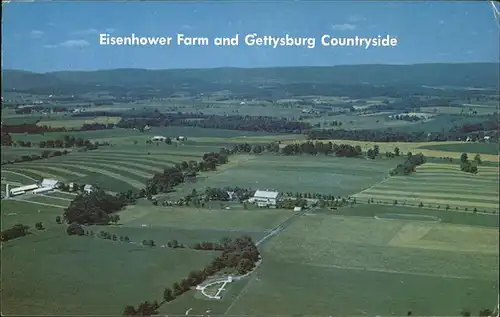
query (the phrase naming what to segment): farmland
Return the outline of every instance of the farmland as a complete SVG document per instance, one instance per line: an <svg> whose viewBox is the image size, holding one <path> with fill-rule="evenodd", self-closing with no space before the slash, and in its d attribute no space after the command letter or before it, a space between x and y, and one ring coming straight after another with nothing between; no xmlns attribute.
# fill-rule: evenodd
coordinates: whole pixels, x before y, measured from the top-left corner
<svg viewBox="0 0 500 317"><path fill-rule="evenodd" d="M464 309L475 311L496 301L496 293L498 289L498 230L464 227L455 225L411 223L405 221L362 219L318 214L304 217L295 223L264 247L265 262L259 272L252 277L239 297L230 306L226 314L234 315L266 313L270 314L339 315L377 314L390 315L404 315L410 310L417 315L457 315Z"/></svg>
<svg viewBox="0 0 500 317"><path fill-rule="evenodd" d="M391 168L401 160L378 160L374 162L368 162L364 159L337 158L332 156L316 157L301 156L287 157L270 155L242 157L238 156L232 158L232 161L236 161L235 165L228 166L226 170L204 177L200 177L196 183L184 184L179 188L179 193L189 193L193 188L200 189L208 187L224 187L228 184L245 188L275 189L284 192L302 192L306 189L311 192L341 196L351 195L385 178Z"/></svg>
<svg viewBox="0 0 500 317"><path fill-rule="evenodd" d="M309 316L388 315L447 316L493 308L498 297L498 195L498 147L494 113L498 96L495 90L467 92L423 87L421 81L444 85L437 76L457 73L436 64L435 78L399 70L389 76L384 67L366 65L354 77L345 69L335 77L319 68L296 72L292 69L253 70L251 75L240 75L239 69L202 70L190 70L180 76L175 69L149 78L156 71L122 70L85 73L78 82L79 72L36 74L19 74L9 93L22 95L9 101L9 109L2 109L3 125L35 124L70 130L65 132L10 126L12 132L2 135L2 190L52 178L64 183L59 189L41 194L28 193L2 200L2 312L14 315L119 315L126 306L159 301L158 315L268 315ZM235 280L225 286L220 300L208 299L196 287L199 282L189 276L202 274L204 284L230 274ZM271 209L246 200L257 189L279 191L287 197ZM485 70L472 77L466 70L447 81L448 86L466 77L490 85L495 76L483 74L492 67L472 65ZM460 171L461 153L482 158L476 174ZM11 238L3 232L18 224L30 226L30 234ZM87 195L81 186L69 194L66 184L94 184L99 190ZM189 280L190 284L168 301L163 290L176 290L175 284ZM248 252L225 240L246 236L253 240L242 239ZM86 146L59 142L68 136L84 139ZM78 131L83 124L110 124L92 131ZM72 107L81 105L93 114L73 115ZM48 85L30 92L31 79L37 82L41 79ZM26 157L66 149L60 156ZM409 151L423 160L411 166ZM31 103L44 105L27 115ZM151 142L153 136L169 137L163 142ZM49 87L60 95L45 95ZM470 134L476 142L463 142ZM258 254L250 262L247 254ZM217 269L206 269L215 262Z"/></svg>
<svg viewBox="0 0 500 317"><path fill-rule="evenodd" d="M188 274L190 270L197 269L210 261L213 256L210 252L199 252L187 250L176 250L148 248L87 237L70 237L61 228L35 234L13 242L2 249L2 291L2 312L6 314L27 315L45 314L52 315L86 315L90 314L103 315L115 315L123 309L124 302L139 302L147 298L160 297L165 286ZM114 294L108 297L103 301L103 294Z"/></svg>
<svg viewBox="0 0 500 317"><path fill-rule="evenodd" d="M457 164L447 164L427 163L418 167L414 175L392 177L367 189L355 195L358 200L366 202L371 198L380 203L391 204L395 203L409 205L422 208L440 208L457 211L478 211L490 213L494 212L498 213L498 198L499 194L498 187L498 168L494 167L480 166L478 174L470 174L462 172Z"/></svg>
<svg viewBox="0 0 500 317"><path fill-rule="evenodd" d="M79 128L86 124L100 123L101 124L114 124L118 123L121 119L120 117L96 117L91 119L83 119L63 118L59 118L59 120L43 119L38 122L37 121L37 125L42 126L48 126L56 128L57 127L63 127L68 129Z"/></svg>

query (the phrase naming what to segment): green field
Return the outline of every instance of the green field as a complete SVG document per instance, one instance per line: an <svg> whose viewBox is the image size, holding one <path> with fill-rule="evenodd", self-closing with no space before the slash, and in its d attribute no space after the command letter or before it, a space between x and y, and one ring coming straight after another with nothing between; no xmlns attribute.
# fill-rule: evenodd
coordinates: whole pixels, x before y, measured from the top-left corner
<svg viewBox="0 0 500 317"><path fill-rule="evenodd" d="M231 156L229 163L218 167L217 171L200 173L195 183L185 183L165 197L181 197L195 189L201 193L208 187L241 187L257 189L273 189L283 192L318 193L356 197L357 205L336 210L317 209L294 219L292 210L244 208L240 206L226 210L216 201L207 208L153 206L143 199L119 212L120 220L117 225L87 227L96 234L100 231L131 238L130 244L87 237L68 237L64 231L67 226L54 223L74 196L58 192L17 197L28 201L7 200L1 203L2 229L21 222L32 227L41 221L48 229L2 244L3 273L2 277L3 313L28 315L33 314L118 315L127 304L136 305L143 301L161 300L163 289L182 279L193 269L202 269L216 254L212 252L162 248L173 238L184 244L206 241L217 242L223 237L251 236L256 241L289 218L293 220L286 229L259 246L263 259L261 266L248 278L228 285L221 301L207 300L194 289L160 308L160 315L201 315L210 310L211 315L405 315L410 310L416 315L458 315L463 308L474 312L494 306L498 290L498 214L498 178L498 169L493 166L480 166L477 176L460 172L458 164L425 163L410 176L388 177L389 171L406 158L400 157L389 159L340 158L333 156L295 156L242 154ZM112 191L140 190L153 175L181 161L199 160L203 154L239 142L266 142L290 136L195 128L159 128L144 134L120 129L75 133L83 138L108 142L113 145L86 152L73 152L66 156L2 166L2 183L30 184L43 178L54 178L65 182L90 183ZM152 135L187 136L188 140L183 145L145 144ZM424 151L442 153L451 145L450 151L461 152L453 144ZM402 151L414 151L399 144L381 145L381 152L399 145ZM142 240L154 240L157 246L152 248L140 247ZM11 157L25 149L5 149ZM376 204L366 204L368 198L375 198ZM416 147L426 144L416 143L406 145ZM425 208L417 208L422 200Z"/></svg>
<svg viewBox="0 0 500 317"><path fill-rule="evenodd" d="M473 174L462 172L457 164L445 164L427 163L418 167L414 174L407 176L398 176L392 177L355 195L358 201L366 203L372 197L376 203L384 203L393 204L396 199L398 205L405 204L416 207L422 202L424 208L438 208L445 209L448 205L451 211L473 211L475 207L479 212L498 213L498 203L499 191L498 186L499 176L497 167L479 166L479 174Z"/></svg>
<svg viewBox="0 0 500 317"><path fill-rule="evenodd" d="M499 148L498 144L492 143L462 143L458 144L432 145L421 147L426 149L442 151L457 152L467 153L472 158L476 153L483 154L499 155Z"/></svg>
<svg viewBox="0 0 500 317"><path fill-rule="evenodd" d="M264 263L238 297L227 310L228 315L259 314L280 315L405 315L409 309L416 315L458 315L463 308L474 311L495 305L498 288L498 234L496 230L436 224L423 224L392 220L387 221L323 215L304 216L264 247Z"/></svg>
<svg viewBox="0 0 500 317"><path fill-rule="evenodd" d="M215 174L211 173L206 176L199 177L196 183L183 184L175 194L188 193L194 188L201 190L207 187L217 187L236 186L257 189L272 189L284 192L306 192L328 194L332 194L336 196L345 196L354 194L385 178L391 168L399 163L400 159L384 159L369 161L364 159L340 158L332 156L287 156L273 155L245 156L231 156L230 163Z"/></svg>
<svg viewBox="0 0 500 317"><path fill-rule="evenodd" d="M63 230L67 226L55 224L54 218L63 210L43 207L37 213L37 206L11 200L2 202L2 220L10 210L24 210L23 214L11 215L8 224L23 223L33 226L35 222L42 221L49 230L35 231L33 235L8 242L3 248L3 265L2 286L5 293L3 297L3 312L13 314L79 314L118 315L126 304L135 305L144 300L161 300L163 289L185 277L192 269L202 269L216 254L212 252L202 251L191 251L187 249L173 250L160 247L173 238L184 244L206 241L218 242L222 237L237 237L247 234L256 239L291 215L289 210L263 210L259 212L191 209L185 208L152 207L144 203L129 207L120 214L121 220L118 226L94 226L87 228L96 234L100 231L127 236L132 240L129 244L97 239L89 237L69 237ZM158 247L146 248L138 246L142 240L153 239ZM103 294L113 294L110 299L102 301ZM184 295L176 304L183 303ZM33 288L33 282L38 286Z"/></svg>
<svg viewBox="0 0 500 317"><path fill-rule="evenodd" d="M200 269L213 258L214 253L205 251L192 251L188 249L146 248L132 244L121 243L87 237L67 236L63 229L53 229L10 242L2 248L2 313L14 315L119 315L127 303L134 305L145 300L161 299L164 288L185 277L192 269Z"/></svg>

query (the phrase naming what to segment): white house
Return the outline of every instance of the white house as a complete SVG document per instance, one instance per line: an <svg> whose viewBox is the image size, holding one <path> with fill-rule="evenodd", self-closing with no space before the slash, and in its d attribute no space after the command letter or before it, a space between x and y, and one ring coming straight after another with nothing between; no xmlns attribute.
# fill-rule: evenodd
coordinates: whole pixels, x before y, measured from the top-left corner
<svg viewBox="0 0 500 317"><path fill-rule="evenodd" d="M52 179L43 179L41 185L42 188L55 188L58 183L58 180Z"/></svg>
<svg viewBox="0 0 500 317"><path fill-rule="evenodd" d="M84 187L84 192L89 193L93 191L94 189L94 187L92 185L88 184L87 183Z"/></svg>
<svg viewBox="0 0 500 317"><path fill-rule="evenodd" d="M164 142L167 138L163 136L155 136L150 139L153 141L160 141Z"/></svg>
<svg viewBox="0 0 500 317"><path fill-rule="evenodd" d="M249 199L249 202L255 202L260 207L275 207L277 203L281 196L279 192L275 191L261 190L257 190L252 198Z"/></svg>

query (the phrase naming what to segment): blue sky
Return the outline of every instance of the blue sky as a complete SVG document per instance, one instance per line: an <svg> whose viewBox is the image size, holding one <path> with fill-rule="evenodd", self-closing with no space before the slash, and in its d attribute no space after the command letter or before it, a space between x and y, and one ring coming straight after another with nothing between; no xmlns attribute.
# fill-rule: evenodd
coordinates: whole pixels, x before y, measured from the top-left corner
<svg viewBox="0 0 500 317"><path fill-rule="evenodd" d="M340 1L220 2L73 2L45 2L9 3L3 6L3 67L42 72L60 70L86 70L120 68L147 68L151 69L224 67L323 66L347 64L406 64L436 62L499 62L499 30L488 2L396 2ZM293 36L317 37L315 49L283 47L276 48L240 46L232 47L134 46L99 46L99 33L105 32L118 36L129 36L132 32L139 36L174 36L178 33L201 37L231 36L235 34L257 33L261 35L283 36L286 32ZM338 37L390 35L398 38L398 46L366 49L358 47L320 47L319 39L323 33Z"/></svg>

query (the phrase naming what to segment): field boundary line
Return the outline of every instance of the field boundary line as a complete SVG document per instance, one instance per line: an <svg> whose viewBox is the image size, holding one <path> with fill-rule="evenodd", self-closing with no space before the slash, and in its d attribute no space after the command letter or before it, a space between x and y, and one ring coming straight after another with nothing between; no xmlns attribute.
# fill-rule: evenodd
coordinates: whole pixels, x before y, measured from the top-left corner
<svg viewBox="0 0 500 317"><path fill-rule="evenodd" d="M376 186L378 186L388 181L393 178L390 176L386 176L384 179L368 187L357 193L352 195L354 198L357 194L358 195L370 190L371 189Z"/></svg>

